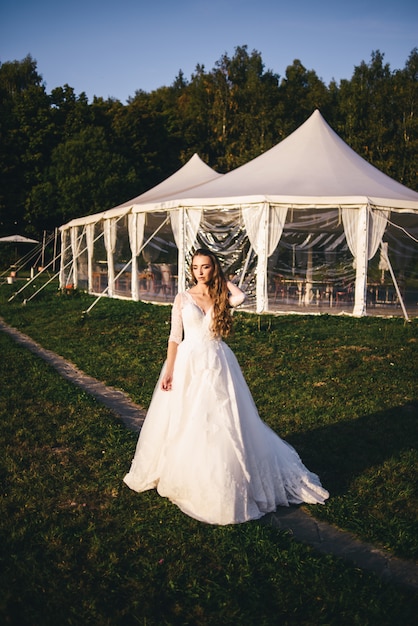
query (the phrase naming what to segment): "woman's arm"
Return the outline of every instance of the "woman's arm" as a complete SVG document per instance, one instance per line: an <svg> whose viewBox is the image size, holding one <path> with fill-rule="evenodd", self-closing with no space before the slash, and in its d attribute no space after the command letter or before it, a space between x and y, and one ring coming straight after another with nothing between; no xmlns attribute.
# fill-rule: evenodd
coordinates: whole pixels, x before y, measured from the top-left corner
<svg viewBox="0 0 418 626"><path fill-rule="evenodd" d="M183 333L182 312L181 300L182 298L181 294L177 294L173 306L171 317L171 328L168 343L165 371L161 383L161 388L167 391L171 390L172 384L175 360L176 358L178 345L182 340Z"/></svg>
<svg viewBox="0 0 418 626"><path fill-rule="evenodd" d="M229 293L229 302L232 307L235 307L241 304L245 299L245 294L240 288L230 281L227 281L227 285Z"/></svg>
<svg viewBox="0 0 418 626"><path fill-rule="evenodd" d="M166 391L172 390L172 385L174 366L177 352L178 344L173 341L169 341L168 344L166 366L165 372L161 382L161 388Z"/></svg>

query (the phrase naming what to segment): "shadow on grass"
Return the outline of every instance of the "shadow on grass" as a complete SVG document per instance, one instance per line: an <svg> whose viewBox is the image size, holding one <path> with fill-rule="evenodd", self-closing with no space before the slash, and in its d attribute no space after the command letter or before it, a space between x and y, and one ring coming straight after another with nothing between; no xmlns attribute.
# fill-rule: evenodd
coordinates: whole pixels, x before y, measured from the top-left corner
<svg viewBox="0 0 418 626"><path fill-rule="evenodd" d="M394 407L389 410L364 416L352 421L341 422L315 429L305 433L297 433L287 437L287 441L294 446L309 469L319 474L324 485L334 496L344 494L355 479L374 466L380 466L386 461L404 452L416 449L418 444L418 430L417 426L418 410L418 400L401 406Z"/></svg>

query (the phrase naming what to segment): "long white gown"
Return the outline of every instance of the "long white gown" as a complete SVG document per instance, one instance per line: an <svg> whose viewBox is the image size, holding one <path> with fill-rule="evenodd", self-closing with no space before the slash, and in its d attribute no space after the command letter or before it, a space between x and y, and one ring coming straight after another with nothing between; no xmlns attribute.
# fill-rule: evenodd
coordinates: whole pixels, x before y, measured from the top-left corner
<svg viewBox="0 0 418 626"><path fill-rule="evenodd" d="M295 450L272 431L261 419L235 356L227 344L210 331L212 308L205 314L188 291L177 295L173 307L170 339L179 342L175 364L171 391L163 391L160 387L163 368L141 431L131 467L123 482L138 493L155 487L160 495L168 498L186 514L205 523L223 525L257 519L281 506L303 503L324 503L330 494L321 486L319 478L305 467Z"/></svg>

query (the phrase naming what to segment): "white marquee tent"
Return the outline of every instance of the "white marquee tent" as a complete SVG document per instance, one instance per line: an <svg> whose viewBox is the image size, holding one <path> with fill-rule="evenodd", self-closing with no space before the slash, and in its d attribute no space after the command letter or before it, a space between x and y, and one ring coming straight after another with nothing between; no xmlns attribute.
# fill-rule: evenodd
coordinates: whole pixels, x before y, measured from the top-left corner
<svg viewBox="0 0 418 626"><path fill-rule="evenodd" d="M158 202L165 198L183 194L199 185L224 176L207 166L196 153L182 168L153 188L126 202L106 211L75 219L60 228L61 232L62 246L60 280L60 287L63 288L67 285L77 288L81 285L87 288L90 293L100 292L105 283L104 291L110 296L125 296L128 291L132 299L138 300L138 256L144 249L145 214L133 212L133 208L147 202ZM130 260L124 263L121 274L125 274L125 280L119 281L124 284L123 294L117 293L115 274L115 253L118 246L118 238L130 247ZM99 280L94 281L94 263L104 262L105 257L106 269L100 265ZM129 287L125 282L128 272L131 278Z"/></svg>
<svg viewBox="0 0 418 626"><path fill-rule="evenodd" d="M160 245L161 259L171 258L174 248L177 285L170 292L186 287L186 262L195 246L211 247L220 255L229 274L234 274L249 294L248 306L257 311L307 309L330 312L344 309L356 316L365 315L368 304L372 306L392 304L403 307L403 284L396 280L393 264L404 281L411 267L417 267L418 194L385 175L356 154L326 123L318 110L305 123L283 141L255 159L225 175L217 174L201 162L197 155L177 173L156 187L132 200L104 213L75 220L61 227L63 251L70 232L72 259L67 263L63 254L61 284L68 282L65 267L70 266L75 285L83 264L79 246L88 251L84 269L90 293L101 293L103 285L94 285L93 274L94 259L106 256L105 283L108 295L124 296L115 287L114 262L122 229L116 226L125 217L129 249L121 253L122 273L129 271L131 287L126 296L137 300L145 296L138 285L137 261L140 253L159 234L165 243ZM369 266L380 248L380 265ZM94 244L103 234L104 250ZM418 277L413 273L411 282L418 287Z"/></svg>

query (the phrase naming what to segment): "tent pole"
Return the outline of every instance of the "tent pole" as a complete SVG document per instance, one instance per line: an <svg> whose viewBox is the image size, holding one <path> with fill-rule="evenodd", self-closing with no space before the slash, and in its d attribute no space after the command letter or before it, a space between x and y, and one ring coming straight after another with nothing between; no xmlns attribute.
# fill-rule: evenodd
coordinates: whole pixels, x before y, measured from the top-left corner
<svg viewBox="0 0 418 626"><path fill-rule="evenodd" d="M168 216L164 221L155 231L145 242L141 247L138 252L138 256L146 246L153 238L162 228L169 220ZM108 285L102 292L86 310L82 312L83 316L91 311L92 309L102 297L104 297L108 291ZM114 278L114 281L116 281L131 263L130 259L120 271Z"/></svg>
<svg viewBox="0 0 418 626"><path fill-rule="evenodd" d="M367 283L368 251L369 205L360 206L357 227L357 240L355 260L356 264L355 298L353 315L359 317L366 315Z"/></svg>
<svg viewBox="0 0 418 626"><path fill-rule="evenodd" d="M71 259L67 265L62 268L60 267L59 271L55 274L35 292L29 298L24 300L25 304L31 300L57 277L61 275L61 271L65 270L70 264L74 270L74 259ZM79 238L78 245L78 251L80 246L82 235L83 237L84 230L83 231ZM50 265L54 263L54 258L53 260L41 271L45 271ZM87 249L85 248L80 252L78 252L76 258L84 252ZM72 249L71 245L68 247ZM24 286L26 287L29 282ZM15 295L17 295L18 291ZM38 272L41 273L43 272Z"/></svg>
<svg viewBox="0 0 418 626"><path fill-rule="evenodd" d="M312 246L308 244L307 255L306 279L305 284L305 293L303 299L305 306L310 306L313 295L312 284ZM309 238L310 240L310 235Z"/></svg>
<svg viewBox="0 0 418 626"><path fill-rule="evenodd" d="M26 302L30 301L33 298L46 286L54 279L58 276L60 276L60 288L62 289L66 281L64 279L61 285L61 281L65 276L65 270L74 262L73 257L66 265L64 258L67 251L71 250L71 244L65 248L63 245L64 240L62 240L61 252L59 256L60 256L60 268L56 274L52 276L50 280L42 286L25 301ZM54 263L53 259L43 270L26 282L22 288L16 292L9 298L9 302L12 300L37 278L40 274ZM82 254L87 250L87 247L78 252L76 258ZM104 234L102 233L93 241L97 241ZM62 231L62 236L65 231Z"/></svg>
<svg viewBox="0 0 418 626"><path fill-rule="evenodd" d="M238 283L238 287L241 288L245 277L246 275L249 263L253 249L252 245L250 245L249 250L247 254L244 266Z"/></svg>
<svg viewBox="0 0 418 626"><path fill-rule="evenodd" d="M44 229L43 234L42 251L42 257L41 266L44 267L45 259L45 244L46 236L46 232Z"/></svg>
<svg viewBox="0 0 418 626"><path fill-rule="evenodd" d="M395 276L386 248L384 247L382 242L381 247L381 252L388 266L389 270L399 301L406 321L410 321L399 287L398 283Z"/></svg>
<svg viewBox="0 0 418 626"><path fill-rule="evenodd" d="M37 279L39 275L43 273L53 262L52 260L47 266L40 271L37 275L30 278L23 286L23 287L13 294L8 300L8 302L10 302L33 282L33 281ZM41 287L38 291L33 294L30 299L36 295L43 287ZM49 282L45 284L50 284L48 283L52 281L47 281ZM55 277L54 275L52 279L56 278Z"/></svg>
<svg viewBox="0 0 418 626"><path fill-rule="evenodd" d="M186 286L186 263L185 252L186 248L185 241L185 207L178 207L179 215L179 232L178 236L179 240L178 257L178 291L183 291Z"/></svg>
<svg viewBox="0 0 418 626"><path fill-rule="evenodd" d="M60 234L61 244L60 262L59 277L59 289L63 289L65 281L65 254L69 249L65 242L68 238L68 229L63 229Z"/></svg>
<svg viewBox="0 0 418 626"><path fill-rule="evenodd" d="M259 230L257 267L256 280L256 313L262 313L268 309L267 271L267 263L268 259L267 255L268 241L267 243L268 235L269 205L268 203L264 203L262 207L261 224L260 230Z"/></svg>
<svg viewBox="0 0 418 626"><path fill-rule="evenodd" d="M52 270L55 274L55 267L57 255L57 244L58 230L59 229L55 228L54 235L54 244L53 257L54 261Z"/></svg>

